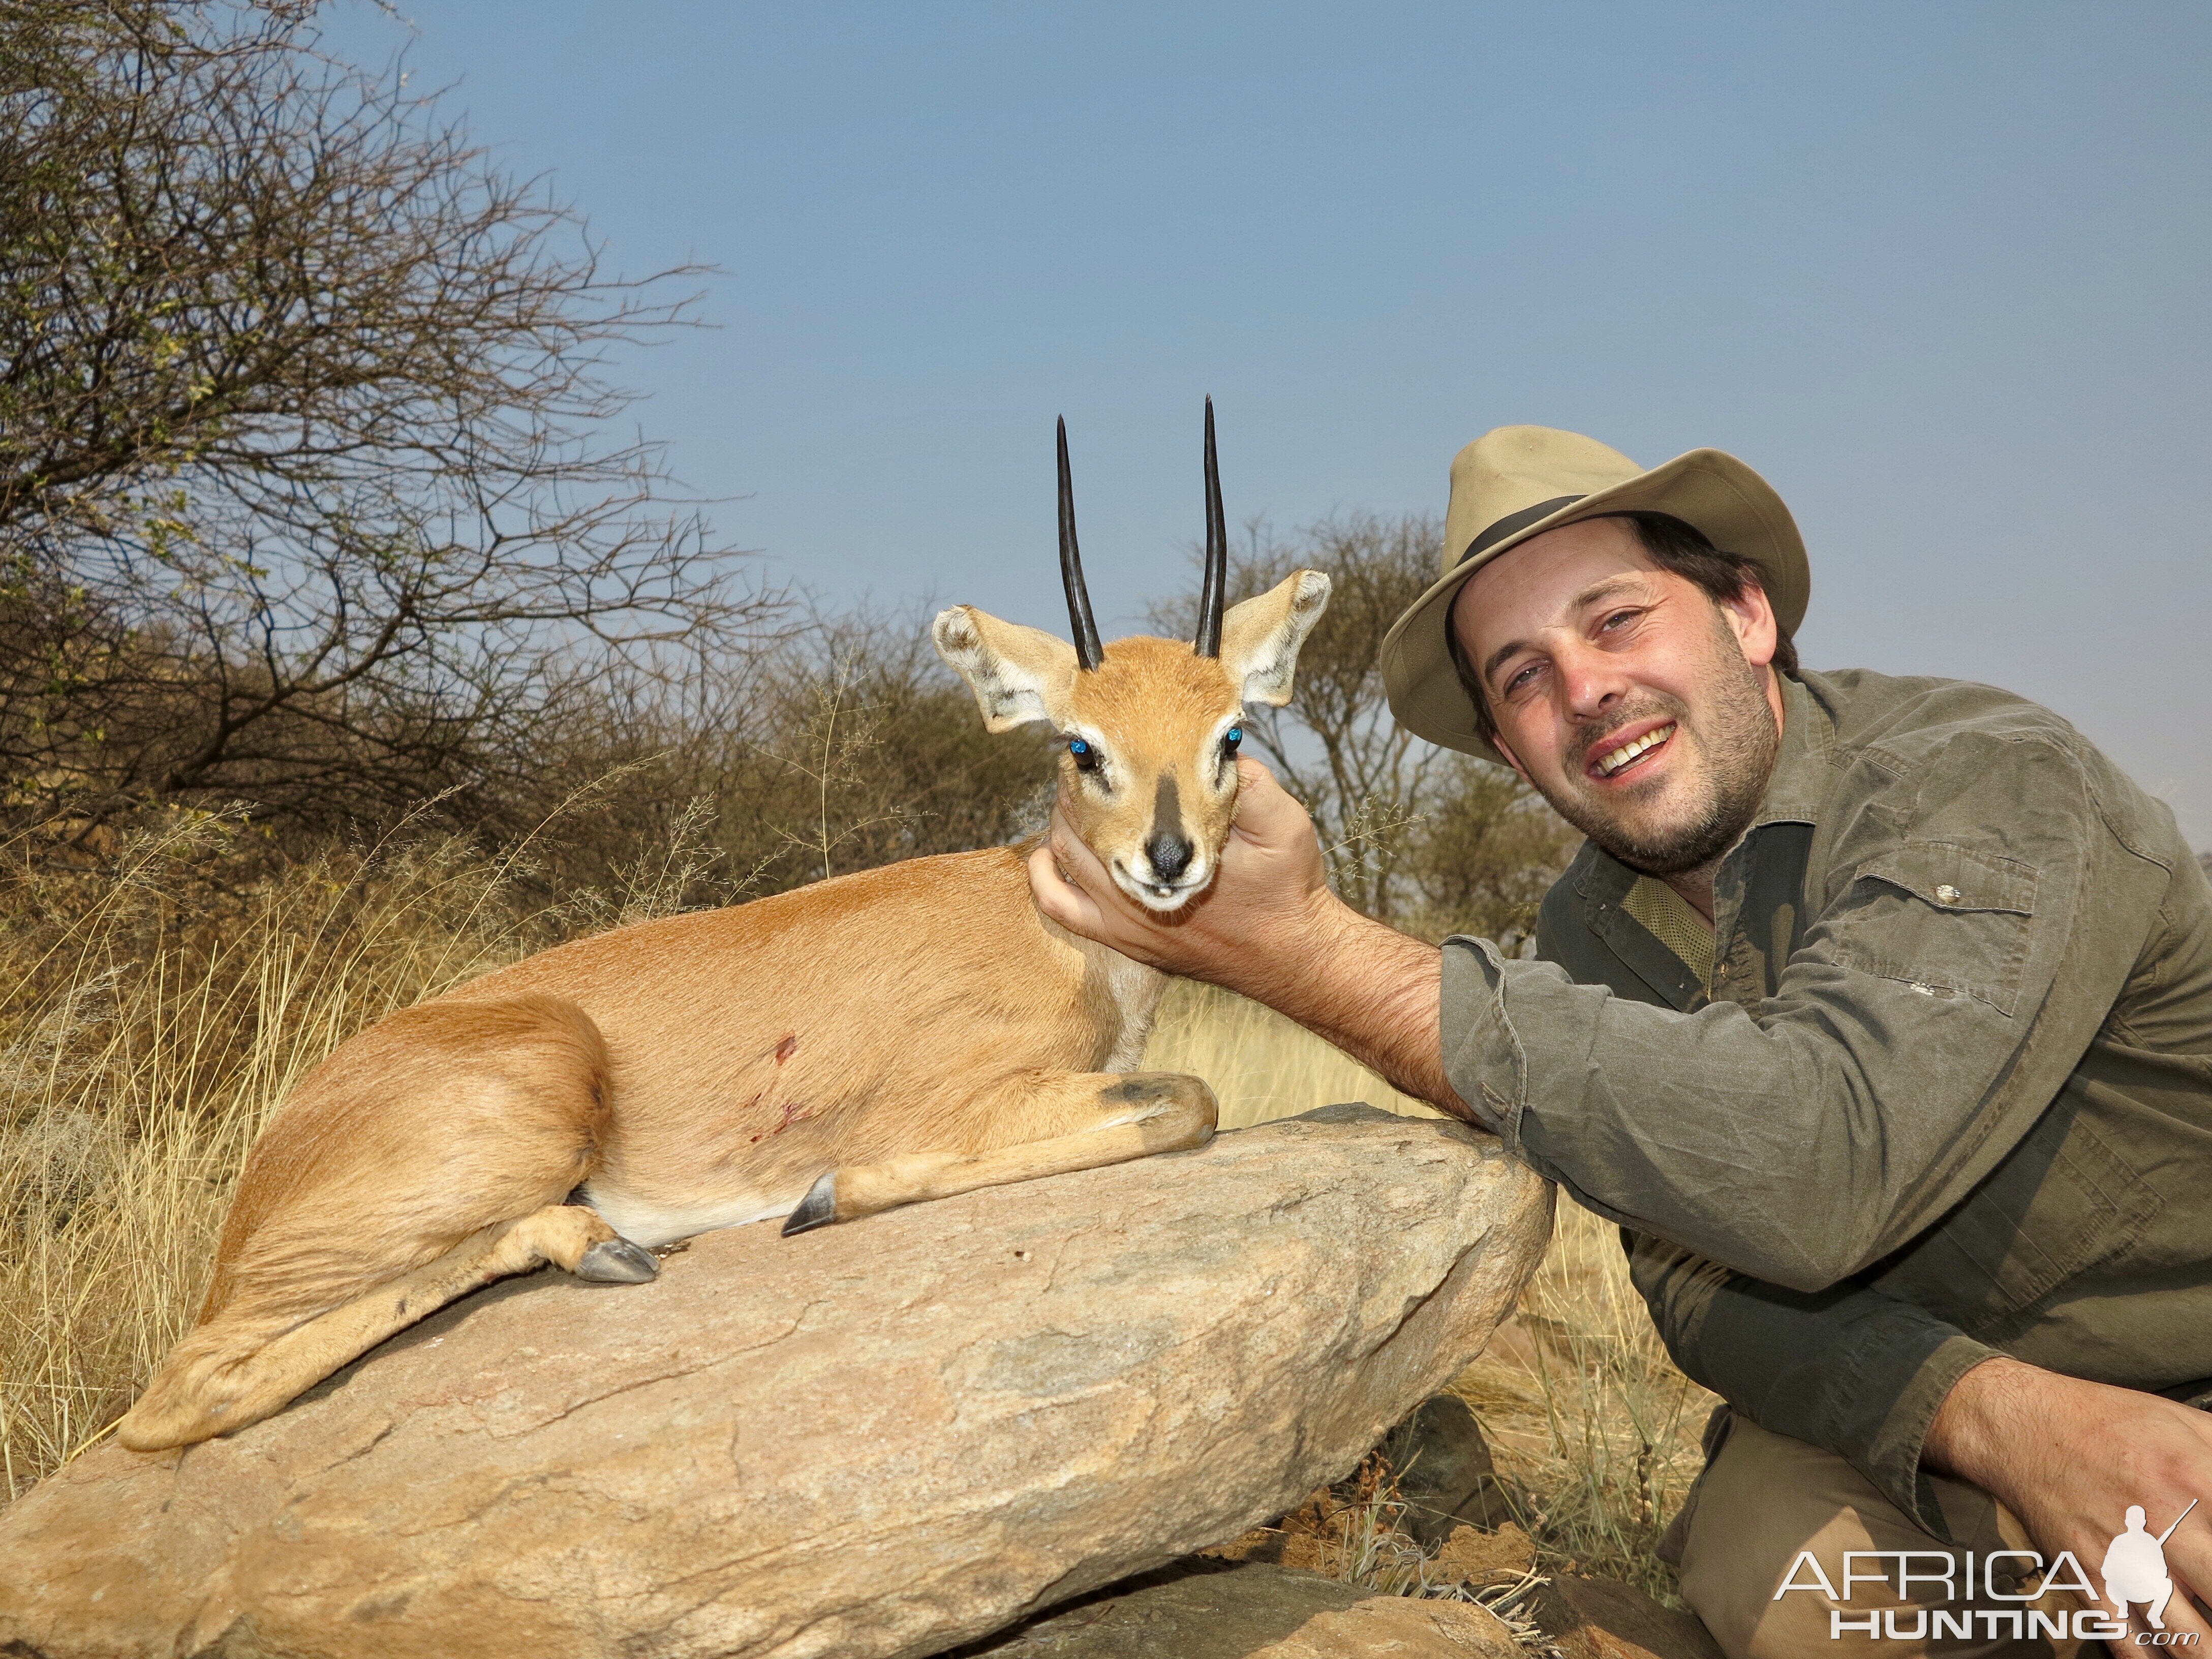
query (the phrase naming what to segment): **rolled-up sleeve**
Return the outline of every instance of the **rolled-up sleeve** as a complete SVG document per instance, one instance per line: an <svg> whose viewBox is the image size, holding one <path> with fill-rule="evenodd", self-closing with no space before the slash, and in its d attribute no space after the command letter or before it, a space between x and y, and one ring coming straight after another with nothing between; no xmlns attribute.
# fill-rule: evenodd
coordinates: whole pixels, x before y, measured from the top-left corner
<svg viewBox="0 0 2212 1659"><path fill-rule="evenodd" d="M1901 778L1868 799L1835 838L1841 877L1779 974L1776 994L1753 1007L1722 1000L1686 1013L1626 1000L1540 962L1505 961L1486 941L1456 938L1445 943L1441 1014L1446 1070L1454 1086L1522 1158L1601 1215L1768 1284L1801 1291L1826 1291L1905 1243L1966 1194L2027 1131L2077 1062L2124 981L2142 939L2112 917L2150 916L2166 872L2132 855L2106 829L2076 757L2057 742L1969 738L1991 753L1950 754L1935 778Z"/></svg>

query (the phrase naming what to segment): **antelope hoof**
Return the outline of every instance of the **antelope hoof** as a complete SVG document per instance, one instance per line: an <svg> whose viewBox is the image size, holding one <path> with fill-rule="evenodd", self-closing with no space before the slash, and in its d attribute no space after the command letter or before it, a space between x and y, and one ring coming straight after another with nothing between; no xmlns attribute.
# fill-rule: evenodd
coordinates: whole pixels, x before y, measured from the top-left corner
<svg viewBox="0 0 2212 1659"><path fill-rule="evenodd" d="M818 1178L787 1219L781 1230L781 1236L788 1237L836 1221L836 1173L833 1170Z"/></svg>
<svg viewBox="0 0 2212 1659"><path fill-rule="evenodd" d="M648 1251L627 1239L617 1237L596 1243L586 1249L580 1259L574 1276L587 1282L608 1284L634 1284L651 1281L659 1276L658 1260Z"/></svg>

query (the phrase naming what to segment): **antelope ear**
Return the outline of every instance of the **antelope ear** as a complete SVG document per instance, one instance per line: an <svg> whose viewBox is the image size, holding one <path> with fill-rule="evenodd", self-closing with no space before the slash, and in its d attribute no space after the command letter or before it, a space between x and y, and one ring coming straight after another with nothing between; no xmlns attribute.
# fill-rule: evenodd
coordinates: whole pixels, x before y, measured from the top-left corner
<svg viewBox="0 0 2212 1659"><path fill-rule="evenodd" d="M941 611L933 623L933 641L944 660L969 684L975 696L988 731L1000 732L1038 721L1065 728L1068 718L1073 681L1079 668L1074 647L1051 634L998 619L971 606L960 605Z"/></svg>
<svg viewBox="0 0 2212 1659"><path fill-rule="evenodd" d="M1244 702L1279 706L1287 703L1292 694L1294 670L1299 648L1327 607L1331 590L1330 578L1318 570L1301 569L1267 592L1242 602L1229 610L1224 618L1221 659L1229 674L1241 679Z"/></svg>

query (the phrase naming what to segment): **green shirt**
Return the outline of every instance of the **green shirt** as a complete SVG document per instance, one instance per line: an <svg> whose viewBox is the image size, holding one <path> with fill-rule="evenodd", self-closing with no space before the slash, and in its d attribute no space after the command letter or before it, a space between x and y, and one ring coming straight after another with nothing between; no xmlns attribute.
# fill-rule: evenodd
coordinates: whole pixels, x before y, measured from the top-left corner
<svg viewBox="0 0 2212 1659"><path fill-rule="evenodd" d="M1505 961L1486 940L1446 942L1442 1009L1446 1068L1456 1089L1523 1159L1625 1229L1633 1275L1677 1364L1757 1423L1842 1455L1939 1537L1944 1528L1918 1464L1927 1426L1955 1379L1996 1352L2080 1376L2194 1399L2212 1389L2212 889L2170 814L2056 714L1978 684L1848 672L1785 679L1784 741L1759 812L1718 870L1711 966L1702 975L1660 939L1635 872L1587 844L1543 904L1537 961Z"/></svg>

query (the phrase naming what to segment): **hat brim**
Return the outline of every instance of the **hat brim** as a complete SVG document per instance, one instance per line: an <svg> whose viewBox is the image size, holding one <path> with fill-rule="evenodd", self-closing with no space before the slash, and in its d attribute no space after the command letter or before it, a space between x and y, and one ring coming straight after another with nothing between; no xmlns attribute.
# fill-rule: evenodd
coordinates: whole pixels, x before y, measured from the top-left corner
<svg viewBox="0 0 2212 1659"><path fill-rule="evenodd" d="M1505 759L1478 731L1472 702L1452 665L1447 637L1452 601L1466 581L1484 566L1538 535L1589 518L1636 512L1663 513L1693 526L1718 550L1751 559L1761 568L1763 586L1784 633L1794 633L1802 623L1809 598L1809 568L1801 534L1781 497L1752 469L1724 452L1700 448L1600 492L1584 496L1462 561L1424 592L1394 624L1381 649L1382 664L1389 705L1400 723L1431 743L1503 764Z"/></svg>

